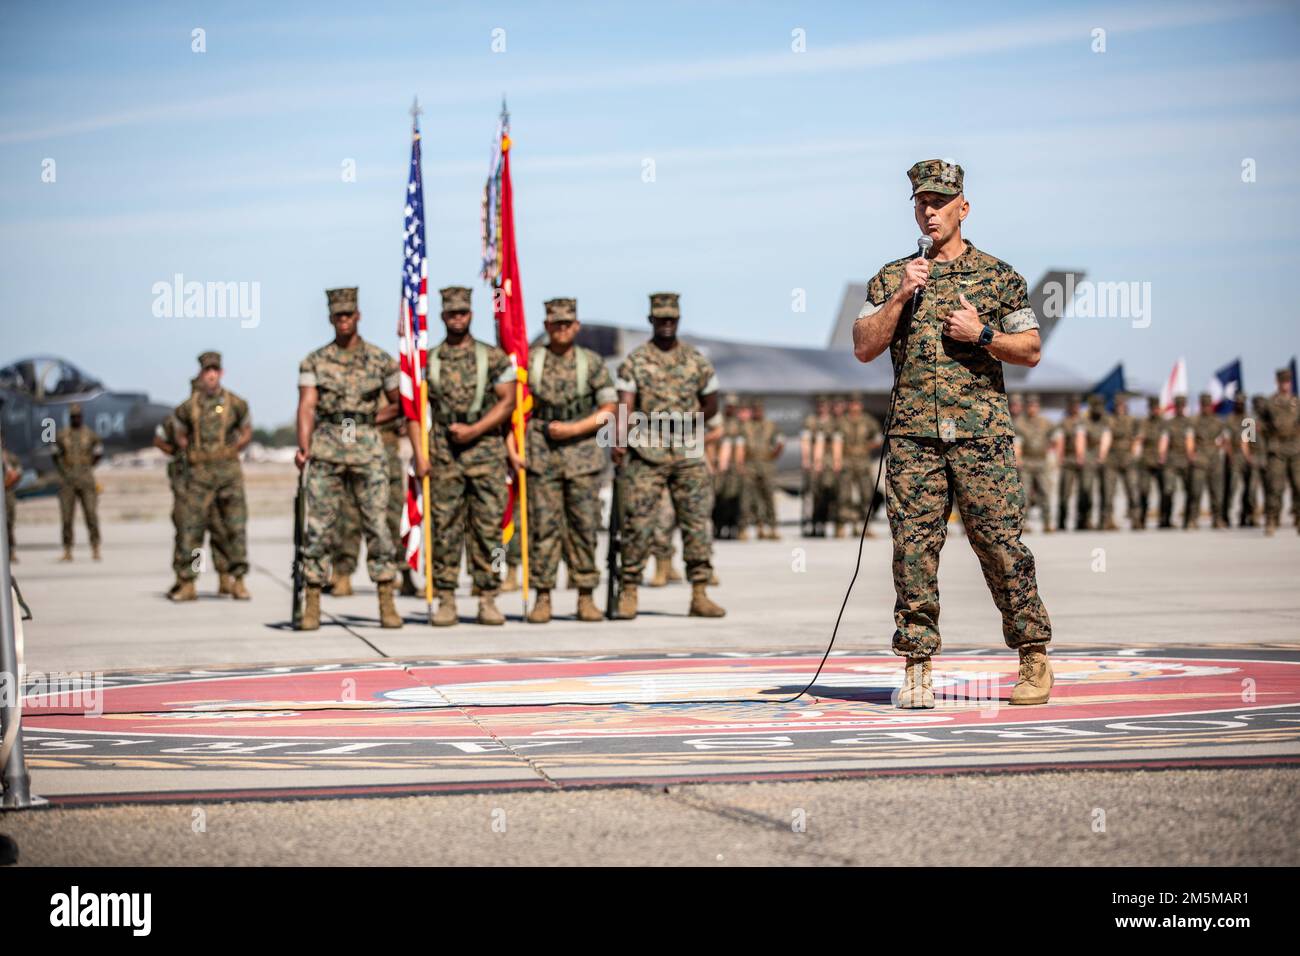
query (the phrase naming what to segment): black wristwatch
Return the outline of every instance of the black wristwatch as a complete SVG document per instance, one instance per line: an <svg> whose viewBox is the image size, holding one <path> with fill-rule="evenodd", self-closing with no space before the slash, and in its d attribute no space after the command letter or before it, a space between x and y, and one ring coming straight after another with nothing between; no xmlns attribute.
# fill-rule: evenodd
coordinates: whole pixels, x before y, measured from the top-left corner
<svg viewBox="0 0 1300 956"><path fill-rule="evenodd" d="M990 326L985 324L976 343L982 347L987 347L992 343L994 336L994 331Z"/></svg>

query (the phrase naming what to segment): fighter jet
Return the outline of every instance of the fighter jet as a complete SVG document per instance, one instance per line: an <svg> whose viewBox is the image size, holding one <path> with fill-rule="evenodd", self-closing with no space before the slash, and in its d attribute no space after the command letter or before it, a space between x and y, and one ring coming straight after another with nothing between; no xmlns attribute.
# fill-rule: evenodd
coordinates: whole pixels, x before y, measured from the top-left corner
<svg viewBox="0 0 1300 956"><path fill-rule="evenodd" d="M20 360L0 369L0 425L3 429L3 446L18 456L24 469L40 474L53 470L52 452L54 432L68 424L70 405L81 404L85 423L94 429L102 440L106 454L137 450L151 445L155 428L171 411L171 407L150 402L145 393L110 391L67 361L52 356L38 356Z"/></svg>

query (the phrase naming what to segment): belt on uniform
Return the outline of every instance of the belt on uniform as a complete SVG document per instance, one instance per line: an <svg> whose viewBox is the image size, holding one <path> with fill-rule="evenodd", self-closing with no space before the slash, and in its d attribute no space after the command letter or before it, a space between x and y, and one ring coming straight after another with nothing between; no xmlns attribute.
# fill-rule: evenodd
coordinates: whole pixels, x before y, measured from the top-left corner
<svg viewBox="0 0 1300 956"><path fill-rule="evenodd" d="M452 424L473 424L483 417L483 411L471 412L456 412L435 405L431 407L431 417L433 421L441 425L448 426Z"/></svg>
<svg viewBox="0 0 1300 956"><path fill-rule="evenodd" d="M541 422L562 421L568 421L586 417L595 407L594 403L588 398L574 399L568 403L557 404L535 401L531 414L532 418Z"/></svg>
<svg viewBox="0 0 1300 956"><path fill-rule="evenodd" d="M345 424L349 421L356 425L374 425L375 413L344 411L326 414L317 414L317 423L328 423L340 425Z"/></svg>

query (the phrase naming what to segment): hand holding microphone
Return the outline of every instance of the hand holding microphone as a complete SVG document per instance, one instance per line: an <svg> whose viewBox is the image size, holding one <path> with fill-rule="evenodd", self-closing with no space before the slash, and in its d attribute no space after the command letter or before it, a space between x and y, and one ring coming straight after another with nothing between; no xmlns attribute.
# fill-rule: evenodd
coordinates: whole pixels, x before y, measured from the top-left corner
<svg viewBox="0 0 1300 956"><path fill-rule="evenodd" d="M912 311L914 314L919 304L920 295L927 283L932 263L926 257L934 241L928 236L922 236L917 240L918 246L918 256L909 262L905 270L901 290L903 295L911 298Z"/></svg>

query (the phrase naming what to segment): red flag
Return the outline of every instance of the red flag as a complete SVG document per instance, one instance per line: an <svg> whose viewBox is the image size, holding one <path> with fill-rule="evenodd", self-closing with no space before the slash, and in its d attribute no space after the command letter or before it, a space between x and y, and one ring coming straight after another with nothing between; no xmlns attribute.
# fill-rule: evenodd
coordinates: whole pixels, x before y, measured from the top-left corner
<svg viewBox="0 0 1300 956"><path fill-rule="evenodd" d="M517 371L525 370L525 383L517 393L519 400L512 415L512 429L519 439L522 435L532 403L526 382L526 370L528 366L528 339L526 329L524 304L520 282L513 214L513 198L510 169L510 138L507 128L501 139L502 164L499 200L500 245L499 250L501 265L494 296L494 310L500 347L510 356ZM502 524L505 542L514 535L513 518L515 507L516 487L512 480Z"/></svg>

